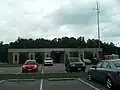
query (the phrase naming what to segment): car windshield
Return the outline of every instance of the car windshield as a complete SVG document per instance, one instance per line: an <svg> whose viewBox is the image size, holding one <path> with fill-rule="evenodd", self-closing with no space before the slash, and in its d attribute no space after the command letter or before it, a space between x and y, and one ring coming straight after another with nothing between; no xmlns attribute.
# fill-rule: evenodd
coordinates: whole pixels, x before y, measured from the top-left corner
<svg viewBox="0 0 120 90"><path fill-rule="evenodd" d="M113 61L114 65L118 68L120 68L120 61Z"/></svg>
<svg viewBox="0 0 120 90"><path fill-rule="evenodd" d="M53 60L51 59L45 59L46 61L49 60Z"/></svg>
<svg viewBox="0 0 120 90"><path fill-rule="evenodd" d="M83 61L79 58L70 58L70 62L81 62Z"/></svg>
<svg viewBox="0 0 120 90"><path fill-rule="evenodd" d="M27 61L26 60L25 65L28 64L36 64L36 62L34 61Z"/></svg>

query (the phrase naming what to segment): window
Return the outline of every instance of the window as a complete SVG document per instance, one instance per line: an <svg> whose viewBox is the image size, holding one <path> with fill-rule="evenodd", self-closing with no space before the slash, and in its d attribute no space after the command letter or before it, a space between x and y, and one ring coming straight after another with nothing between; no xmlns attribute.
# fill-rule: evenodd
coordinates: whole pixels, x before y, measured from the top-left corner
<svg viewBox="0 0 120 90"><path fill-rule="evenodd" d="M17 55L15 55L15 62L17 62Z"/></svg>
<svg viewBox="0 0 120 90"><path fill-rule="evenodd" d="M113 64L116 66L114 67L120 68L120 61L113 61Z"/></svg>
<svg viewBox="0 0 120 90"><path fill-rule="evenodd" d="M101 68L101 66L103 62L99 62L96 66L97 68Z"/></svg>
<svg viewBox="0 0 120 90"><path fill-rule="evenodd" d="M105 62L102 64L102 68L111 68L110 64L108 63L110 62Z"/></svg>
<svg viewBox="0 0 120 90"><path fill-rule="evenodd" d="M31 55L31 60L33 60L33 55Z"/></svg>

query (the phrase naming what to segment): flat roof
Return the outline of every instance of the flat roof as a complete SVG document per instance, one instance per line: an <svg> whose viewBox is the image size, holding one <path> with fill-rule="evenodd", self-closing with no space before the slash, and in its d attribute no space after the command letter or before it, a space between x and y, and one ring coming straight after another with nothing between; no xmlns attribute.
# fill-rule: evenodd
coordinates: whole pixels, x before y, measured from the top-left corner
<svg viewBox="0 0 120 90"><path fill-rule="evenodd" d="M85 51L91 51L95 52L98 51L102 51L102 48L98 49L100 48L34 48L30 49L8 49L8 52L45 52L58 51L67 51L72 52L81 50L80 51L80 52Z"/></svg>

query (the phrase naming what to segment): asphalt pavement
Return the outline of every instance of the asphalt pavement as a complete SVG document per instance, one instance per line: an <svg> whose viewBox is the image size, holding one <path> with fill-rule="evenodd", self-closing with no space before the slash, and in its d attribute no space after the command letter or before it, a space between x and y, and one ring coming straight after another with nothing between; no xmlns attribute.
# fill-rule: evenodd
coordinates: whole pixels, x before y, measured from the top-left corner
<svg viewBox="0 0 120 90"><path fill-rule="evenodd" d="M64 64L55 64L52 66L43 66L43 72L46 73L61 73L65 72L65 68Z"/></svg>
<svg viewBox="0 0 120 90"><path fill-rule="evenodd" d="M49 81L46 79L43 80L43 79L30 82L31 81L26 82L22 81L24 82L10 82L6 81L0 84L0 90L10 90L8 89L13 90L23 90L21 89L25 90L29 89L27 90L109 90L103 85L102 85L97 84L96 86L94 82L94 85L92 81L92 83L88 82L87 81L80 78L80 79L71 80L63 81L58 81L60 80L56 81Z"/></svg>
<svg viewBox="0 0 120 90"><path fill-rule="evenodd" d="M40 65L39 68L39 72L37 73L62 73L66 72L65 69L65 65L63 64L55 64L52 66L48 66ZM4 73L5 74L19 74L21 71L21 67L0 67L0 74Z"/></svg>
<svg viewBox="0 0 120 90"><path fill-rule="evenodd" d="M83 77L82 77L78 79L73 80L61 81L49 81L46 79L43 80L43 79L30 82L31 81L27 82L12 82L4 81L0 81L0 90L10 90L8 89L13 90L13 89L17 90L21 90L21 89L25 90L29 89L27 90L108 90L105 85L101 84L97 82L88 81L84 75ZM38 74L39 73L56 73L65 72L65 69L64 64L54 64L54 66L46 66L40 65L39 70ZM14 71L15 72L13 73L18 72L19 75L20 73L19 74L20 69L19 67L15 68L15 66L13 71L12 71L12 67L10 70L12 72L13 72ZM4 69L0 69L5 71L9 71L9 70L9 69L6 68L6 70Z"/></svg>
<svg viewBox="0 0 120 90"><path fill-rule="evenodd" d="M79 80L75 80L61 81L50 81L44 80L43 86L43 90L95 90L95 89L90 87L87 85L83 83L78 81Z"/></svg>
<svg viewBox="0 0 120 90"><path fill-rule="evenodd" d="M0 90L41 90L39 89L40 87L40 81L38 80L39 81L25 82L7 82L9 81L4 82L1 84L0 85Z"/></svg>

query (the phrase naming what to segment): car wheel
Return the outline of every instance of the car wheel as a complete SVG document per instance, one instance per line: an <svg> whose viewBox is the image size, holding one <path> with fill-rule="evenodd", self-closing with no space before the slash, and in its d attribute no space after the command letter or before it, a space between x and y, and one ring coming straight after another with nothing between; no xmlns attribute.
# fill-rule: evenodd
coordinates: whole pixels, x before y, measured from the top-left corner
<svg viewBox="0 0 120 90"><path fill-rule="evenodd" d="M67 67L66 69L65 67L65 71L68 71Z"/></svg>
<svg viewBox="0 0 120 90"><path fill-rule="evenodd" d="M92 79L91 73L88 73L88 80L91 81Z"/></svg>
<svg viewBox="0 0 120 90"><path fill-rule="evenodd" d="M111 78L107 78L106 84L107 88L112 89L113 87L113 83Z"/></svg>
<svg viewBox="0 0 120 90"><path fill-rule="evenodd" d="M71 73L74 71L70 70L68 71Z"/></svg>
<svg viewBox="0 0 120 90"><path fill-rule="evenodd" d="M71 68L68 69L69 72L73 72L74 70Z"/></svg>

